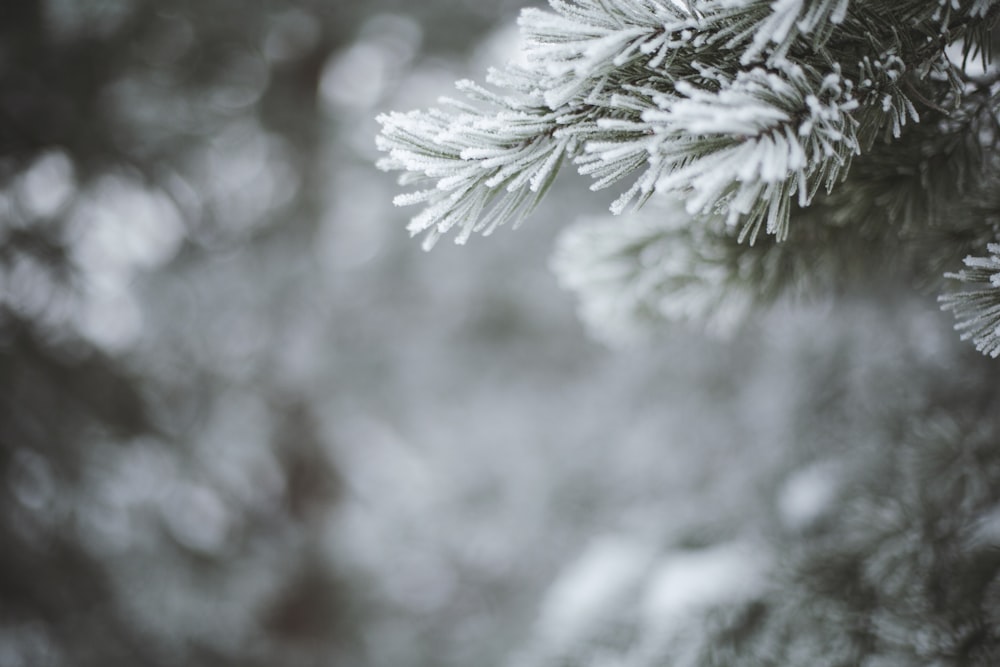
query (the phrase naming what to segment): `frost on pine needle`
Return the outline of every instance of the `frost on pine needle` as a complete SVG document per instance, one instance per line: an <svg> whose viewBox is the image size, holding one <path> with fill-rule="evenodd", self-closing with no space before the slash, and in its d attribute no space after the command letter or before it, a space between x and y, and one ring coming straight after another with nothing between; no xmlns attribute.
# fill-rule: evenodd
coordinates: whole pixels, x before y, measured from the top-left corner
<svg viewBox="0 0 1000 667"><path fill-rule="evenodd" d="M675 88L683 98L657 98L658 108L645 111L642 116L659 140L651 149L661 174L656 183L656 191L686 194L686 209L692 214L725 213L728 226L741 228L741 237L753 243L762 227L781 241L787 237L791 202L795 195L799 206L807 206L820 186L830 191L860 149L856 133L858 122L849 114L859 106L851 93L851 84L834 72L826 76L783 62L777 72L758 68L740 73L732 80L719 73L716 84L705 90L680 81Z"/></svg>
<svg viewBox="0 0 1000 667"><path fill-rule="evenodd" d="M640 266L642 284L685 285L671 301L651 306L634 292L623 297L658 313L709 311L706 306L681 305L692 285L710 285L705 274L681 280L683 256L712 256L711 237L748 244L790 240L795 226L831 224L858 229L857 244L900 237L895 229L871 234L872 219L856 219L855 194L872 190L850 172L869 156L889 156L880 183L897 178L912 186L914 170L930 171L893 153L918 126L954 117L968 97L981 96L992 83L973 80L947 57L956 46L990 64L989 40L1000 13L996 0L871 0L550 0L548 9L525 9L518 20L522 38L519 63L490 71L486 87L466 81L458 84L462 100L443 100L436 110L382 114L378 148L386 154L379 167L401 172L400 183L415 189L396 198L396 204L423 206L408 226L429 247L452 231L460 244L474 233L489 234L504 224L519 225L538 204L565 164L592 179L591 190L620 187L610 209L616 215L635 211L655 197L683 200L685 234L673 234L671 249ZM939 153L951 165L968 149L959 141ZM726 283L733 296L710 296L708 303L738 302L744 288ZM882 203L866 196L876 220L887 219ZM942 184L919 183L932 199Z"/></svg>
<svg viewBox="0 0 1000 667"><path fill-rule="evenodd" d="M977 350L993 358L1000 357L1000 243L992 243L987 246L989 257L967 257L964 261L966 268L956 273L948 273L946 277L966 283L973 289L951 293L940 297L943 309L952 311L957 319L956 329L962 332L962 340L972 340Z"/></svg>
<svg viewBox="0 0 1000 667"><path fill-rule="evenodd" d="M810 2L806 0L777 0L769 4L771 12L760 24L741 59L743 64L748 64L761 57L769 45L775 45L769 56L772 60L785 58L799 36L807 36L816 43L824 43L829 37L835 27L842 24L847 14L849 0L838 0L831 2Z"/></svg>
<svg viewBox="0 0 1000 667"><path fill-rule="evenodd" d="M378 119L383 128L377 142L378 148L390 154L378 163L383 170L404 170L403 184L422 185L424 189L398 196L394 201L397 205L426 204L425 209L410 221L409 229L412 234L426 232L424 247L431 248L439 237L453 228L460 230L456 240L463 244L474 231L488 234L510 220L519 221L536 205L551 184L567 152L572 152L575 138L558 132L558 116L532 106L530 96L502 97L470 82L459 82L458 88L475 100L492 106L488 114L469 104L445 100L446 109L381 115Z"/></svg>
<svg viewBox="0 0 1000 667"><path fill-rule="evenodd" d="M488 233L508 221L520 221L535 206L563 162L571 161L601 189L634 175L634 185L611 206L619 214L633 201L639 206L655 192L689 194L688 211L707 214L720 212L752 242L762 230L781 239L787 235L791 203L807 207L818 188L832 189L857 155L887 128L895 138L907 120L919 118L909 90L928 77L943 54L930 48L915 67L906 68L900 55L918 36L932 32L943 18L908 10L905 35L871 7L840 0L707 0L684 2L645 0L551 0L550 10L526 9L520 17L523 64L492 71L488 80L498 93L465 81L459 86L469 100L445 102L437 111L383 114L378 147L390 155L379 164L383 169L403 171L402 183L424 187L397 203L426 205L409 226L413 233L428 232L427 245L454 227L461 243L476 231Z"/></svg>

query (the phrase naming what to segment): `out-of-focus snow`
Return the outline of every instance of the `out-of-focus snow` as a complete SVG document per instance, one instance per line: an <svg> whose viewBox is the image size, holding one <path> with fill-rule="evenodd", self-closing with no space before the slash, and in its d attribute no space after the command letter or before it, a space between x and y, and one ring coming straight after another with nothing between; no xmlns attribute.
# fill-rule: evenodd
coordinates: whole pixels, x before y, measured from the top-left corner
<svg viewBox="0 0 1000 667"><path fill-rule="evenodd" d="M560 647L568 647L593 633L598 625L621 613L620 606L629 602L653 558L649 545L622 537L603 537L590 544L577 559L564 570L548 592L542 608L538 627L542 640Z"/></svg>
<svg viewBox="0 0 1000 667"><path fill-rule="evenodd" d="M716 606L742 601L764 590L767 560L758 547L741 543L728 543L708 548L667 554L657 565L651 577L643 601L644 617L650 628L660 628L665 624L676 623L687 615Z"/></svg>
<svg viewBox="0 0 1000 667"><path fill-rule="evenodd" d="M782 486L778 498L778 509L783 520L790 528L806 528L830 509L838 494L840 481L837 469L831 464L814 464L792 474Z"/></svg>

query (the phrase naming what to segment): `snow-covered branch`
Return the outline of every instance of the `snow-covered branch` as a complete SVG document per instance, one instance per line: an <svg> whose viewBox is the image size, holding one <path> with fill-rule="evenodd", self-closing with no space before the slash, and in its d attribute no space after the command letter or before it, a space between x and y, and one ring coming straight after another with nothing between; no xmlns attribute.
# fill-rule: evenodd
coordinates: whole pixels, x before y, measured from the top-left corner
<svg viewBox="0 0 1000 667"><path fill-rule="evenodd" d="M988 256L984 257L969 256L964 261L966 268L956 273L948 273L947 277L969 285L971 289L951 293L940 297L943 309L953 311L957 319L956 329L962 332L962 340L971 339L979 351L994 358L1000 357L1000 242L987 245Z"/></svg>

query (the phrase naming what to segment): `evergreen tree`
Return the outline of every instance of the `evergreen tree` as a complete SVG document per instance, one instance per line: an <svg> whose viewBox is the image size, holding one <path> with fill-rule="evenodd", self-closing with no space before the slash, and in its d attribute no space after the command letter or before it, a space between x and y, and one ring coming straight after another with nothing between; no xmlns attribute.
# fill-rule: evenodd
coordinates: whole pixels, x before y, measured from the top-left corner
<svg viewBox="0 0 1000 667"><path fill-rule="evenodd" d="M402 171L401 184L419 186L395 202L425 206L408 227L429 248L444 234L457 230L456 242L524 220L545 194L563 164L572 163L598 190L623 184L610 209L621 218L584 221L563 233L552 262L563 283L580 293L582 314L599 336L620 341L666 320L693 320L729 333L762 307L786 296L937 290L942 307L954 313L961 336L990 358L1000 356L1000 76L990 46L1000 18L1000 3L988 0L550 0L551 10L523 10L521 60L488 73L488 87L459 81L462 100L443 99L439 109L381 115L381 168ZM519 656L527 665L995 665L1000 661L1000 530L1000 399L991 362L964 360L958 370L914 364L913 375L886 380L914 384L899 402L843 398L852 387L815 387L812 428L833 417L845 442L825 453L826 462L789 479L782 493L789 497L752 548L740 541L691 544L678 537L657 568L629 549L598 549L556 586L536 641ZM605 578L597 625L574 622L557 611L586 597L565 592ZM921 333L894 341L909 356Z"/></svg>

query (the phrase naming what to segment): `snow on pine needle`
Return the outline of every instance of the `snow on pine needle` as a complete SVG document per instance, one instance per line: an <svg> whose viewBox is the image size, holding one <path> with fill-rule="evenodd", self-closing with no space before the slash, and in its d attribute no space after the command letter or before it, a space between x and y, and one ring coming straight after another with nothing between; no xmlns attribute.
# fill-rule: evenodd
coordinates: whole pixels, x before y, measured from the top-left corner
<svg viewBox="0 0 1000 667"><path fill-rule="evenodd" d="M399 196L393 201L398 205L424 203L427 207L410 222L409 229L412 234L426 232L424 247L430 249L441 235L456 227L461 230L455 241L463 244L474 231L488 234L511 219L518 223L533 209L551 184L566 154L576 151L573 135L559 134L561 115L532 104L530 96L501 97L467 80L456 85L471 98L492 105L487 112L464 102L443 99L446 108L404 113L395 112L379 116L382 132L377 139L378 148L390 154L378 163L381 169L405 171L400 183L433 186Z"/></svg>
<svg viewBox="0 0 1000 667"><path fill-rule="evenodd" d="M674 87L677 95L652 95L653 106L641 112L641 121L627 126L641 137L638 148L647 152L652 176L643 177L617 202L614 209L621 210L628 199L654 187L657 192L683 195L690 214L724 213L730 227L740 226L740 238L754 241L762 227L780 240L787 237L792 197L797 194L798 205L807 207L820 186L830 191L861 149L857 136L858 122L851 113L859 107L850 81L845 81L837 70L826 75L783 61L777 70L754 69L740 72L732 79L722 72L704 69L701 77L710 83L701 87L679 80ZM617 141L593 141L587 145L583 164L608 163L622 158L622 146ZM621 122L607 121L601 125L606 128L625 127Z"/></svg>
<svg viewBox="0 0 1000 667"><path fill-rule="evenodd" d="M617 12L612 20L601 2L572 3L552 0L553 13L525 9L520 19L527 68L513 65L490 72L487 81L508 94L495 93L466 80L457 85L469 101L442 99L442 109L380 115L382 130L376 145L390 156L378 162L381 169L404 171L400 184L431 186L396 198L397 205L427 204L408 226L412 234L427 232L423 246L428 248L452 228L461 229L455 241L463 244L474 231L488 234L507 222L519 223L539 202L566 158L580 155L582 144L597 133L596 117L615 112L612 95L632 73L625 72L632 63L643 59L653 66L662 66L665 54L677 48L678 41L669 37L687 30L694 18L655 2L621 0L613 5Z"/></svg>
<svg viewBox="0 0 1000 667"><path fill-rule="evenodd" d="M827 41L835 28L845 20L850 0L777 0L773 2L755 3L762 4L771 12L760 24L754 32L750 40L750 44L741 57L741 61L744 65L749 64L760 58L769 45L775 45L768 56L772 62L785 59L796 40L801 36L808 36L814 44L819 45Z"/></svg>
<svg viewBox="0 0 1000 667"><path fill-rule="evenodd" d="M378 147L388 155L378 166L403 172L401 183L422 188L397 198L396 203L425 205L408 227L413 234L426 233L425 246L432 246L441 235L456 229L459 244L475 232L489 233L507 222L519 223L536 206L563 164L570 162L593 179L592 189L603 189L631 177L632 185L610 206L616 214L641 205L657 192L686 197L688 210L699 215L722 215L743 240L755 241L761 231L785 239L793 205L808 206L820 187L828 191L846 174L853 159L877 140L898 139L903 123L920 118L909 96L910 88L929 77L944 56L936 46L925 47L908 69L899 55L933 30L940 17L914 12L912 0L904 0L905 24L894 25L883 2L861 3L845 0L550 0L548 10L524 9L519 20L524 64L491 71L487 80L499 93L466 81L458 84L466 100L443 100L439 110L382 114Z"/></svg>
<svg viewBox="0 0 1000 667"><path fill-rule="evenodd" d="M626 70L636 65L641 71L670 73L678 56L691 55L698 42L705 43L704 33L698 41L694 37L704 31L700 21L693 13L679 5L640 0L622 0L615 2L550 0L552 12L531 8L523 11L519 20L523 41L523 53L537 79L536 85L549 108L558 109L574 102L588 102L613 107L609 94L628 79Z"/></svg>
<svg viewBox="0 0 1000 667"><path fill-rule="evenodd" d="M939 297L943 309L952 311L957 319L956 330L961 331L963 340L972 340L977 350L993 358L1000 358L1000 243L991 243L987 247L990 256L984 257L968 256L964 261L966 268L956 273L948 273L946 277L968 284L972 289L952 293Z"/></svg>

